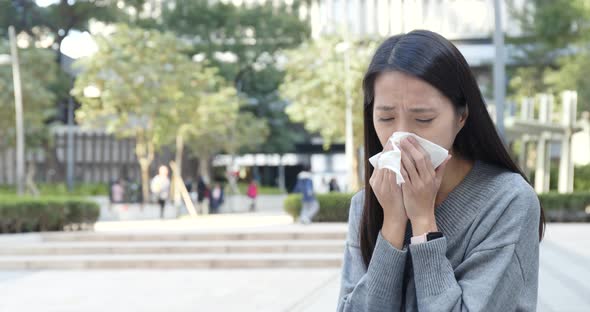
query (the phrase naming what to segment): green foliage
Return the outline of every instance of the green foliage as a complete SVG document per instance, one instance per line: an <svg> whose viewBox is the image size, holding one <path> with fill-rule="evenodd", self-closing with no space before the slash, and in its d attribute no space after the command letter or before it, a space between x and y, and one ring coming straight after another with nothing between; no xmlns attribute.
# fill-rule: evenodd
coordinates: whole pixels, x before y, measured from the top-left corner
<svg viewBox="0 0 590 312"><path fill-rule="evenodd" d="M315 216L314 221L321 222L347 222L351 199L354 194L340 193L329 193L325 194L320 194L316 195L320 208L318 214ZM301 210L301 194L291 194L285 199L284 206L284 210L295 219L299 217Z"/></svg>
<svg viewBox="0 0 590 312"><path fill-rule="evenodd" d="M277 91L284 75L280 65L284 57L282 50L295 47L308 38L310 33L309 25L298 18L297 14L300 1L294 1L292 6L286 5L275 7L269 2L262 5L256 4L238 7L230 3L216 2L211 5L205 0L179 0L172 6L165 7L162 16L161 28L174 32L190 45L189 56L201 55L209 62L220 70L220 74L228 81L232 81L242 100L241 112L247 112L257 119L254 123L265 123L268 130L261 132L255 129L250 132L256 133L257 141L246 143L238 148L238 153L247 152L254 147L260 152L277 153L293 151L294 143L303 140L304 134L300 126L291 123L284 111L286 104Z"/></svg>
<svg viewBox="0 0 590 312"><path fill-rule="evenodd" d="M29 147L39 147L41 141L47 138L49 132L46 121L56 113L54 102L56 97L53 87L58 83L59 69L55 61L53 52L47 49L27 48L29 49L19 49L19 57L23 102L23 115L25 127L25 141ZM15 115L14 92L12 65L3 63L0 67L0 124L4 125L0 129L0 148L15 145ZM0 54L10 54L10 49L7 41L1 40L0 45Z"/></svg>
<svg viewBox="0 0 590 312"><path fill-rule="evenodd" d="M577 192L565 194L561 194L556 192L551 192L539 194L539 198L542 205L544 209L549 210L558 210L562 209L567 210L584 211L586 207L590 205L590 192Z"/></svg>
<svg viewBox="0 0 590 312"><path fill-rule="evenodd" d="M590 164L585 166L574 166L574 191L579 192L590 191ZM550 190L558 190L559 172L559 164L552 162L550 165ZM532 170L530 180L534 182L535 176L535 172L536 171Z"/></svg>
<svg viewBox="0 0 590 312"><path fill-rule="evenodd" d="M104 127L110 132L120 136L135 137L140 130L148 140L155 144L163 142L154 141L154 126L158 115L173 108L174 100L182 93L179 86L180 78L176 71L181 71L188 61L182 53L184 46L171 34L132 28L118 24L116 31L108 36L95 36L98 50L93 56L80 60L77 65L84 69L76 80L72 93L82 105L76 115L77 120L83 124ZM88 87L97 88L99 97L89 97L84 91Z"/></svg>
<svg viewBox="0 0 590 312"><path fill-rule="evenodd" d="M516 18L525 35L515 38L509 38L508 42L515 44L522 53L513 56L520 63L526 66L515 69L510 84L510 90L514 98L518 100L523 96L532 96L540 92L548 92L557 93L564 90L578 90L578 112L590 109L590 83L586 78L586 74L590 68L590 64L588 60L590 56L590 23L590 2L583 0L529 0L523 7L517 7L514 1L508 1L512 16Z"/></svg>
<svg viewBox="0 0 590 312"><path fill-rule="evenodd" d="M576 166L574 169L574 190L577 191L581 191L590 192L590 165L587 165L583 166Z"/></svg>
<svg viewBox="0 0 590 312"><path fill-rule="evenodd" d="M590 207L590 192L586 191L566 194L561 194L554 192L539 194L539 200L544 209L549 221L583 221L588 220L587 207ZM327 194L318 194L317 199L320 205L320 211L314 220L321 222L347 222L351 199L354 194L338 193L329 193ZM284 206L284 210L295 219L299 216L301 209L301 194L291 194L285 199Z"/></svg>
<svg viewBox="0 0 590 312"><path fill-rule="evenodd" d="M260 66L271 65L276 62L277 52L283 49L295 47L309 37L310 31L308 23L300 21L296 13L298 8L297 1L293 7L283 6L276 8L269 2L263 5L257 5L237 7L230 3L216 2L210 5L208 0L177 0L174 6L165 7L162 16L164 28L188 39L192 44L192 53L206 53L208 59L216 63L225 78L229 80L241 80L247 71L254 70L253 65L258 62ZM238 57L234 62L227 62L214 57L217 52L232 52Z"/></svg>
<svg viewBox="0 0 590 312"><path fill-rule="evenodd" d="M165 124L170 124L174 114L181 104L195 98L185 94L194 77L186 76L194 71L193 63L181 52L187 47L172 34L130 27L118 24L114 33L95 37L98 51L90 57L78 61L77 66L81 66L83 70L76 80L72 93L82 105L76 113L76 118L84 126L101 128L120 137L133 137L137 141L135 150L142 172L143 199L149 197L148 185L149 177L148 169L154 157L155 149L167 143L169 128ZM94 90L94 97L86 91L90 88Z"/></svg>
<svg viewBox="0 0 590 312"><path fill-rule="evenodd" d="M0 232L5 233L40 231L59 231L63 230L65 226L76 224L89 223L95 223L98 218L100 210L98 204L87 200L68 197L39 197L35 198L0 195Z"/></svg>
<svg viewBox="0 0 590 312"><path fill-rule="evenodd" d="M103 196L108 195L109 192L107 183L90 183L76 184L72 192L68 192L66 183L42 183L37 185L42 196ZM11 185L0 185L0 195L11 195L16 193L16 188Z"/></svg>
<svg viewBox="0 0 590 312"><path fill-rule="evenodd" d="M303 123L308 131L321 134L326 148L334 142L343 142L345 132L346 90L349 89L352 100L353 114L354 118L353 123L355 139L355 146L359 147L362 143L363 125L363 109L362 78L376 46L374 42L351 41L347 50L338 51L337 46L346 47L342 39L333 37L305 43L287 54L286 77L280 89L281 94L291 102L287 109L287 113L293 121ZM345 57L349 57L350 63L348 74L346 70ZM348 76L349 80L344 78Z"/></svg>

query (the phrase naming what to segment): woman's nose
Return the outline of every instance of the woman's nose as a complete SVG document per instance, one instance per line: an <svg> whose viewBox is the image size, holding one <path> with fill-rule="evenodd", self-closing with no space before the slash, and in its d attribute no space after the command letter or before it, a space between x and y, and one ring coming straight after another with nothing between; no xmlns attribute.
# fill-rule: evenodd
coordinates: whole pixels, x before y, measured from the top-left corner
<svg viewBox="0 0 590 312"><path fill-rule="evenodd" d="M409 128L406 122L402 120L400 120L396 126L394 128L394 132L413 132Z"/></svg>

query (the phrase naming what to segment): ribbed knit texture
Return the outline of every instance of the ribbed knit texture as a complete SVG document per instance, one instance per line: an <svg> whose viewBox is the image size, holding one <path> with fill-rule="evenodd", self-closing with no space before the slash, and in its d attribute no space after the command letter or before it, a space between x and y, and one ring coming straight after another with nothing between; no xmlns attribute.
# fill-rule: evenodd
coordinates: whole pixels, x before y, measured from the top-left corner
<svg viewBox="0 0 590 312"><path fill-rule="evenodd" d="M476 161L473 168L436 209L435 214L438 229L443 233L444 237L420 244L409 244L412 233L409 221L406 229L404 247L400 251L392 245L379 233L369 266L365 267L360 251L359 234L361 217L364 203L364 191L357 193L352 199L349 217L349 229L343 262L341 287L337 311L535 311L537 300L539 253L538 229L540 212L538 199L533 189L520 175L482 161Z"/></svg>

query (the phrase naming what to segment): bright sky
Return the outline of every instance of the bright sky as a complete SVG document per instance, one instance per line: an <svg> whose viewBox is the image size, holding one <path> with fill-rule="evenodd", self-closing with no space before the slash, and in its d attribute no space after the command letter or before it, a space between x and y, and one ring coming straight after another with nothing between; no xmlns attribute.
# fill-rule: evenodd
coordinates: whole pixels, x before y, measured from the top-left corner
<svg viewBox="0 0 590 312"><path fill-rule="evenodd" d="M45 7L52 4L57 3L60 1L58 0L36 0L37 5L43 7Z"/></svg>
<svg viewBox="0 0 590 312"><path fill-rule="evenodd" d="M88 32L70 31L70 34L63 40L61 48L62 53L70 57L75 59L86 56L90 55L96 51L96 46L91 36ZM59 3L59 0L36 0L37 5L44 7L48 6L55 3Z"/></svg>

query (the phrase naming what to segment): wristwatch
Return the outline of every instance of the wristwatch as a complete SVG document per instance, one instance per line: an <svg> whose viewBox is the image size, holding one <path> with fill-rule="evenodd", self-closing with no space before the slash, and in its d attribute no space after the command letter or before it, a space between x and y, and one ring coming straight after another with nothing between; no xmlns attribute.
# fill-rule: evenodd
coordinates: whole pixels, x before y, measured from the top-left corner
<svg viewBox="0 0 590 312"><path fill-rule="evenodd" d="M411 244L417 244L426 242L439 238L443 237L443 236L442 232L428 232L421 235L411 237Z"/></svg>

